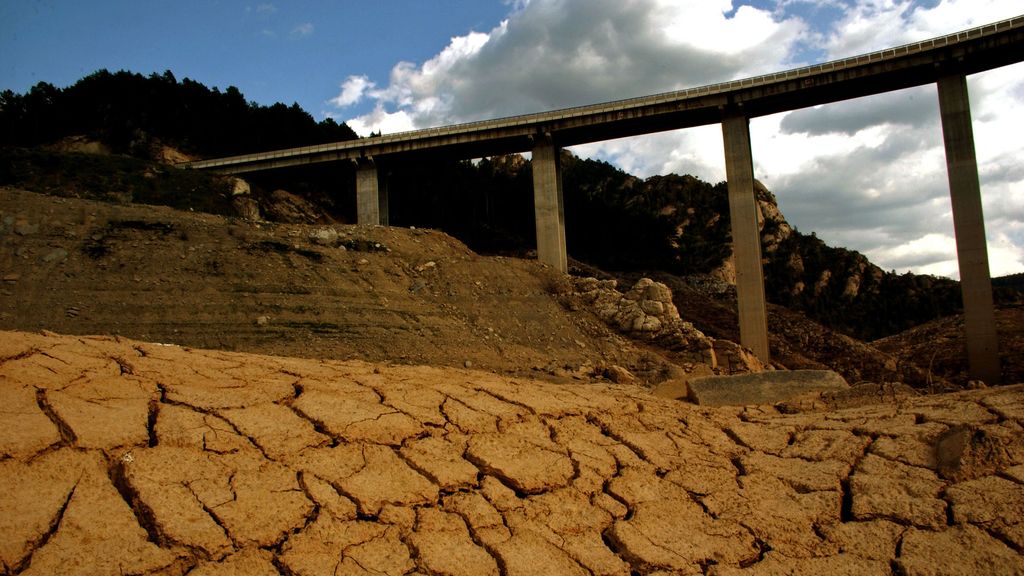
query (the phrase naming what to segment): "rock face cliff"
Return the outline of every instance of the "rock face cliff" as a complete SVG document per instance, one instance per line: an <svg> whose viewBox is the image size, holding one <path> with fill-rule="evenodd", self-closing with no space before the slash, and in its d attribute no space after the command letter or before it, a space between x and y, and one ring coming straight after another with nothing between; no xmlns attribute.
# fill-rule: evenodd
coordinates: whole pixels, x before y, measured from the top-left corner
<svg viewBox="0 0 1024 576"><path fill-rule="evenodd" d="M856 251L828 246L813 233L805 235L788 223L774 194L759 182L755 182L767 297L770 301L803 313L816 320L849 335L868 340L899 332L937 317L955 313L960 307L959 284L953 280L920 275L886 272ZM662 216L679 221L669 241L676 251L676 273L713 288L712 292L727 293L736 280L731 246L730 223L724 185L711 186L694 179L680 178L668 187L697 188L684 194L665 192L667 177L655 177L647 181L648 193L660 195L660 202L669 203L657 209ZM712 199L697 199L698 194L711 195Z"/></svg>
<svg viewBox="0 0 1024 576"><path fill-rule="evenodd" d="M755 181L763 257L773 273L777 276L776 285L782 293L797 298L809 290L817 298L829 293L837 293L842 299L853 300L861 296L863 291L869 294L878 294L878 286L885 272L860 253L822 246L829 255L842 255L832 266L822 268L819 262L805 262L805 258L813 261L817 255L800 249L802 245L811 244L796 230L787 221L779 208L776 196L760 182ZM812 233L811 239L817 239Z"/></svg>

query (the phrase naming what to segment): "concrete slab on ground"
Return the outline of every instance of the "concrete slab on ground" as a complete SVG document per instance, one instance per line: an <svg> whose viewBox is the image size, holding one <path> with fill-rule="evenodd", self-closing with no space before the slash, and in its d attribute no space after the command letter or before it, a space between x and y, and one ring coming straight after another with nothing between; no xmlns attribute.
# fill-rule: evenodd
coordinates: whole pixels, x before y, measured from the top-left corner
<svg viewBox="0 0 1024 576"><path fill-rule="evenodd" d="M697 404L713 406L766 404L772 404L810 393L848 389L848 384L839 373L827 370L800 370L786 371L781 370L758 373L725 376L713 376L696 378L689 381L688 388L688 399Z"/></svg>

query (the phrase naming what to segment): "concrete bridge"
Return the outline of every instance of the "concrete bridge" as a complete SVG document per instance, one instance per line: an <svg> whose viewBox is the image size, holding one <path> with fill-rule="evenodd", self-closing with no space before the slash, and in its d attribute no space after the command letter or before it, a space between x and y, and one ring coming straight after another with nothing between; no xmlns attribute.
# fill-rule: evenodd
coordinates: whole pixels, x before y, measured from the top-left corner
<svg viewBox="0 0 1024 576"><path fill-rule="evenodd" d="M387 224L387 194L380 188L375 160L434 151L465 159L520 152L532 152L538 259L559 270L567 271L560 155L560 147L718 123L722 125L737 278L741 342L763 359L769 359L766 310L749 128L750 118L927 84L936 83L942 121L962 287L971 377L995 384L1000 378L991 284L966 75L1024 61L1024 15L937 38L831 62L729 82L606 103L333 143L193 162L183 166L234 174L315 163L347 160L356 162L357 218L361 224Z"/></svg>

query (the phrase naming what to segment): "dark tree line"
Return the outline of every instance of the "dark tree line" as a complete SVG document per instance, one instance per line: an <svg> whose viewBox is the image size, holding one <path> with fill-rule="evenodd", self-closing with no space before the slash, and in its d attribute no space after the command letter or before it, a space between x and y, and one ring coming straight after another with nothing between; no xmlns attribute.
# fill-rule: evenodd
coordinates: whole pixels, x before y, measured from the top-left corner
<svg viewBox="0 0 1024 576"><path fill-rule="evenodd" d="M146 76L136 73L100 70L63 89L41 81L23 95L7 90L0 93L0 144L12 146L33 146L52 142L68 135L83 135L102 141L117 152L131 153L148 144L148 139L156 138L201 156L220 156L353 139L357 137L349 127L329 119L317 122L296 104L264 106L246 101L237 88L229 87L223 92L189 79L178 81L170 71Z"/></svg>
<svg viewBox="0 0 1024 576"><path fill-rule="evenodd" d="M730 234L725 183L712 185L691 176L655 176L643 181L603 161L578 158L564 151L562 158L567 251L573 258L613 271L663 270L680 275L711 272L730 254ZM461 239L478 252L526 252L535 246L531 162L517 155L481 159L477 162L412 159L381 168L382 180L388 182L391 224L439 228Z"/></svg>

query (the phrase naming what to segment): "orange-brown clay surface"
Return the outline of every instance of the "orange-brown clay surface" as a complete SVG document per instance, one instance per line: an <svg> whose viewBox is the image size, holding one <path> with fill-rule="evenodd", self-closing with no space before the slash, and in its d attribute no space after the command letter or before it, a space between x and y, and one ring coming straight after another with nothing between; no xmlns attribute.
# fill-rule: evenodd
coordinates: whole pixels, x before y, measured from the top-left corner
<svg viewBox="0 0 1024 576"><path fill-rule="evenodd" d="M600 383L560 385L467 370L311 360L198 350L118 339L0 332L0 566L2 574L288 574L508 574L1024 574L1024 387L1018 386L889 401L854 409L785 415L769 407L711 409L653 397L638 388Z"/></svg>

